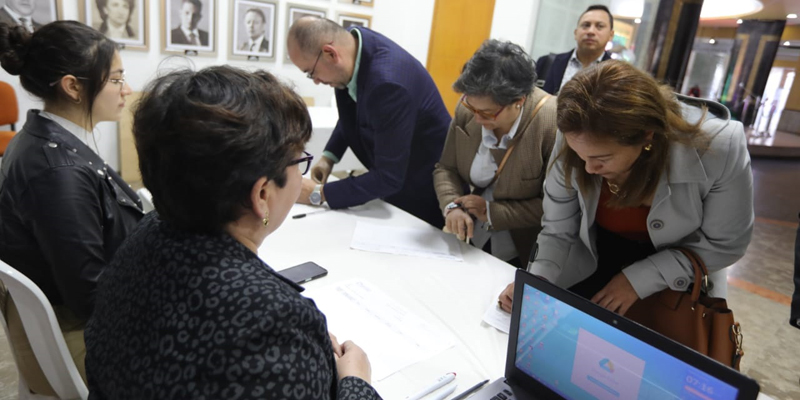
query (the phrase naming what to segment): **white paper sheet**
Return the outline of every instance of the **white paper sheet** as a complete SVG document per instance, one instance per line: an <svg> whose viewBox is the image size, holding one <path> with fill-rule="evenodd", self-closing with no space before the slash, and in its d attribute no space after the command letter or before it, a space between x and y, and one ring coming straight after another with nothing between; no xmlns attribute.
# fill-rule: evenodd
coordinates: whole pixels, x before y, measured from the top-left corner
<svg viewBox="0 0 800 400"><path fill-rule="evenodd" d="M380 225L361 221L357 221L351 244L352 249L384 253L459 261L463 261L460 245L456 237L428 227L418 228Z"/></svg>
<svg viewBox="0 0 800 400"><path fill-rule="evenodd" d="M456 342L449 333L434 327L399 304L382 291L368 282L356 279L325 287L306 290L303 295L314 299L319 309L326 315L329 331L335 335L340 343L350 339L365 350L371 363L373 380L379 381L408 366L431 357L453 346Z"/></svg>
<svg viewBox="0 0 800 400"><path fill-rule="evenodd" d="M502 289L494 298L485 312L483 316L483 321L504 333L508 334L510 330L511 318L511 314L504 311L499 307L497 300L502 292Z"/></svg>

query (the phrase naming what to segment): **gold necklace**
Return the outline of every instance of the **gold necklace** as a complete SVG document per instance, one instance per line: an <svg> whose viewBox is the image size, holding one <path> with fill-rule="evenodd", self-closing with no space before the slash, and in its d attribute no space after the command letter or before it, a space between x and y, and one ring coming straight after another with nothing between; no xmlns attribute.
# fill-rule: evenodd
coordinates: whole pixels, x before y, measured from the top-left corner
<svg viewBox="0 0 800 400"><path fill-rule="evenodd" d="M619 185L611 183L610 181L606 180L606 182L610 192L615 195L619 197L619 193L620 189Z"/></svg>

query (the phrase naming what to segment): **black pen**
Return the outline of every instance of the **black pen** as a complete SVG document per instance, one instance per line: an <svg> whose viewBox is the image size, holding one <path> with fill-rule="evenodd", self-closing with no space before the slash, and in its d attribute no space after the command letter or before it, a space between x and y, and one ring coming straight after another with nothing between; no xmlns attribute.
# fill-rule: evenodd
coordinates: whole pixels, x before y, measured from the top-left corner
<svg viewBox="0 0 800 400"><path fill-rule="evenodd" d="M487 379L471 387L465 391L458 395L452 398L451 400L461 400L466 398L471 395L482 387L490 381Z"/></svg>
<svg viewBox="0 0 800 400"><path fill-rule="evenodd" d="M329 209L322 209L320 210L316 210L311 212L294 215L293 214L292 219L298 219L306 217L306 216L324 212L329 211L331 210Z"/></svg>

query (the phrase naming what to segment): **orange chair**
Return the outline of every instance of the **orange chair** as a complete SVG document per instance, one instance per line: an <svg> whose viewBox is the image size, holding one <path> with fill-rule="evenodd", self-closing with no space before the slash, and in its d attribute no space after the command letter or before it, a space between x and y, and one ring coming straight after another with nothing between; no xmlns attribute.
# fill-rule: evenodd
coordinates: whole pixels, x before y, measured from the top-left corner
<svg viewBox="0 0 800 400"><path fill-rule="evenodd" d="M0 126L7 125L11 125L11 131L16 131L15 126L19 117L19 111L17 99L13 87L8 83L0 81Z"/></svg>
<svg viewBox="0 0 800 400"><path fill-rule="evenodd" d="M16 133L17 132L11 131L0 131L0 157L2 157L9 143L13 137Z"/></svg>

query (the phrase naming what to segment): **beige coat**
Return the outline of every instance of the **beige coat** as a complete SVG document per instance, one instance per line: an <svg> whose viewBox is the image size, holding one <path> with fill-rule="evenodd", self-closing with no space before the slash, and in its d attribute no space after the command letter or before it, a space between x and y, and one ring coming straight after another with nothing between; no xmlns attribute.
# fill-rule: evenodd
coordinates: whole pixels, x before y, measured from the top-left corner
<svg viewBox="0 0 800 400"><path fill-rule="evenodd" d="M494 200L488 204L493 230L509 230L521 261L526 263L541 227L543 191L542 187L556 132L556 98L551 96L532 119L533 108L547 93L536 87L525 101L518 130L510 145L517 144L494 185ZM458 197L465 194L462 189L465 183L474 186L470 179L470 169L482 140L481 126L474 121L474 114L459 104L446 139L442 156L433 173L434 185L441 209ZM496 160L498 166L503 153Z"/></svg>

